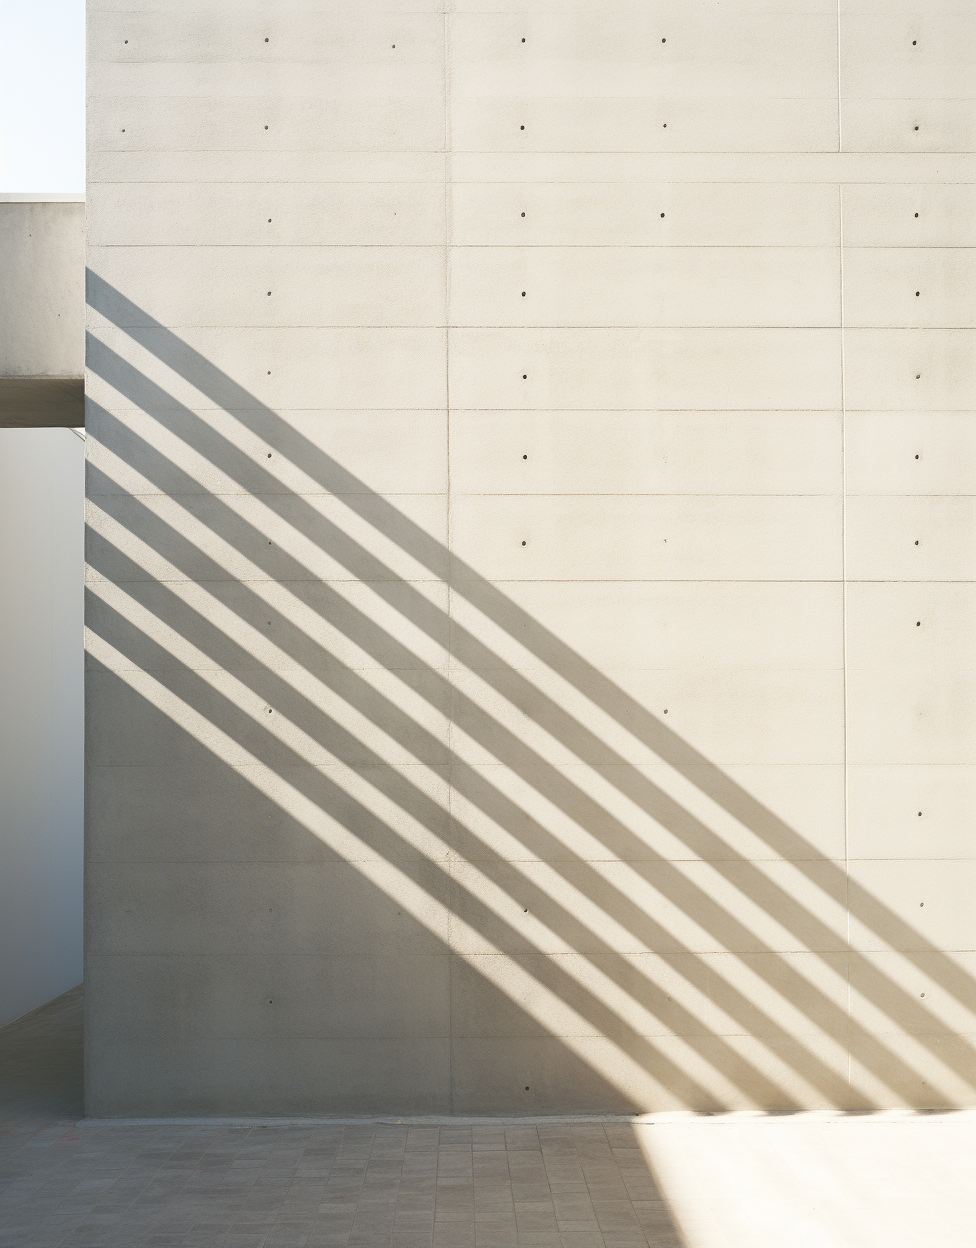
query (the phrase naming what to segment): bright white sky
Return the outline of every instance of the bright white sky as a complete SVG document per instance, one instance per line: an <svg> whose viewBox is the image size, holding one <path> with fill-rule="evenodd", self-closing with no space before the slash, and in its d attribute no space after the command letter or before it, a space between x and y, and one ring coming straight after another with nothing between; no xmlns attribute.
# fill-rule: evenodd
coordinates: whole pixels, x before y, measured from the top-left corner
<svg viewBox="0 0 976 1248"><path fill-rule="evenodd" d="M85 187L85 0L0 0L0 193L82 193Z"/></svg>

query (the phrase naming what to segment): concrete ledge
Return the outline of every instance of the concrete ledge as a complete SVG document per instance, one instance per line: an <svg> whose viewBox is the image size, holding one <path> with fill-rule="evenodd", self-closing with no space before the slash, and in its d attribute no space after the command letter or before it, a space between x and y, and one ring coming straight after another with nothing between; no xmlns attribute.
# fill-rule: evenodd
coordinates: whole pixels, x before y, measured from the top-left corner
<svg viewBox="0 0 976 1248"><path fill-rule="evenodd" d="M736 1111L715 1114L680 1111L638 1114L490 1115L475 1116L417 1115L344 1115L240 1116L132 1118L85 1118L75 1123L78 1128L185 1126L207 1128L266 1128L383 1125L430 1127L459 1127L474 1126L500 1128L598 1123L627 1124L661 1127L738 1126L758 1123L764 1126L801 1121L826 1124L858 1121L880 1124L925 1121L946 1121L976 1123L976 1109L947 1109L929 1110L897 1109L860 1111L818 1110L777 1113L758 1110Z"/></svg>
<svg viewBox="0 0 976 1248"><path fill-rule="evenodd" d="M30 377L26 378L0 378L0 428L53 427L82 427L84 423L84 378Z"/></svg>

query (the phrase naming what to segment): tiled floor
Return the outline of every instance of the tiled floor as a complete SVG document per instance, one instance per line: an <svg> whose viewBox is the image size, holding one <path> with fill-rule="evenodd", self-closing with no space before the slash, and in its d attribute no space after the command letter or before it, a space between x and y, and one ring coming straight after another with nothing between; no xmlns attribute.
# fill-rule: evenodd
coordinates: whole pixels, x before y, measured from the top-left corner
<svg viewBox="0 0 976 1248"><path fill-rule="evenodd" d="M742 1248L975 1248L976 1231L976 1117L974 1113L685 1117L648 1121L385 1123L275 1123L103 1124L80 1122L81 999L76 990L0 1032L0 1248L32 1248L167 1245L332 1248Z"/></svg>

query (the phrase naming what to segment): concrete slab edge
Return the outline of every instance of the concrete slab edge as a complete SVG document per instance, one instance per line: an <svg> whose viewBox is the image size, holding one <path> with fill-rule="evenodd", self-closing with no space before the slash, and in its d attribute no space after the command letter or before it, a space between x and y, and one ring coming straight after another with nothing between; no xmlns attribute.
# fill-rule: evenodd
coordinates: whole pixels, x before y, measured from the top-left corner
<svg viewBox="0 0 976 1248"><path fill-rule="evenodd" d="M816 1110L793 1113L770 1113L763 1111L736 1111L724 1114L705 1114L686 1112L627 1115L600 1114L502 1117L498 1116L399 1116L393 1115L246 1117L86 1118L75 1124L79 1128L192 1126L202 1128L221 1127L305 1127L387 1125L430 1127L454 1127L477 1126L503 1128L607 1123L649 1126L762 1125L796 1122L852 1122L881 1123L931 1121L976 1121L976 1109L949 1109L927 1110L894 1109L873 1111L838 1111Z"/></svg>

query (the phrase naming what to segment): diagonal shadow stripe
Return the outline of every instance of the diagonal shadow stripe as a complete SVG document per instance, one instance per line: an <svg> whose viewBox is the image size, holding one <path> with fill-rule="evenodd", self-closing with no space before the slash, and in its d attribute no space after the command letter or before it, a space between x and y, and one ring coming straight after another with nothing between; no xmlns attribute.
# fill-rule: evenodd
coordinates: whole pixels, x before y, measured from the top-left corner
<svg viewBox="0 0 976 1248"><path fill-rule="evenodd" d="M611 781L649 814L685 840L688 846L811 949L847 949L834 931L796 904L795 900L662 791L521 675L504 670L504 663L479 641L452 621L455 637L463 633L467 646L479 656L479 675L488 667L507 698L589 762L598 750L600 761L616 764ZM868 961L859 957L860 990L901 1025L913 1027L916 1038L965 1079L972 1082L972 1060L965 1048L947 1054L948 1033L913 999ZM317 543L382 596L395 581L393 572L305 502L304 515ZM105 379L147 410L179 409L186 420L206 425L114 353L101 346L99 369ZM824 996L810 1016L836 1036L852 1033L854 1053L879 1074L895 1060L864 1028L854 1028L849 1016ZM541 790L561 809L593 832L608 820L604 810L549 767L550 786ZM234 477L246 467L253 490L273 483L278 492L261 495L272 511L281 497L280 484L214 431L209 430L211 460ZM497 726L475 703L470 703L471 724L482 723L482 738L495 755L539 789L538 773L527 772L522 759L525 746L509 734L500 741ZM396 605L402 613L415 604L419 613L408 617L440 640L448 624L430 601L408 588ZM731 936L727 914L705 897L704 909L720 910L709 927L726 946L757 939L740 924ZM837 869L806 846L807 855L814 861L805 868L821 889ZM688 881L672 869L674 887L686 912L698 914L688 900ZM645 844L618 822L615 831L630 842L633 853L652 859ZM264 553L263 539L254 535L248 554L260 564ZM810 994L809 985L796 975L794 1001ZM909 1079L910 1067L896 1060L900 1081ZM240 516L231 512L234 529L241 530ZM199 484L188 481L186 486L199 493ZM223 529L224 540L233 540L230 529ZM430 632L432 616L441 626ZM294 569L296 575L308 576L306 569ZM295 523L294 509L285 518ZM540 700L547 714L539 716ZM968 983L970 1001L975 989ZM140 461L147 448L139 447Z"/></svg>
<svg viewBox="0 0 976 1248"><path fill-rule="evenodd" d="M767 844L775 854L806 870L810 861L824 861L812 845L718 767L468 565L463 563L384 497L379 495L177 336L88 269L87 298L91 307L246 427L274 445L341 502L440 578L448 558L452 591L457 592L564 679ZM813 881L856 915L857 919L909 959L919 952L939 957L937 982L969 1008L973 999L973 981L910 925L836 867ZM101 375L98 356L108 349L94 338L88 366ZM535 710L562 713L561 708L539 704Z"/></svg>
<svg viewBox="0 0 976 1248"><path fill-rule="evenodd" d="M652 859L664 869L667 878L654 881L667 895L729 947L775 953L744 926L684 878L679 871L632 836L628 829L573 786L567 786L557 771L524 747L517 739L484 714L486 739L500 735L506 738L502 752L493 742L492 748L515 769L533 778L537 788L541 784L534 770L548 773L567 791L562 795L546 791L548 796L569 811L585 800L591 808L590 826L597 827L600 820L621 836L630 838L634 852ZM581 882L579 861L574 859L575 873L563 871L567 879L590 896L603 895L605 909L652 949L677 951L675 936L656 923L591 868L583 867L585 883ZM193 636L212 658L239 671L246 668L248 656L172 594L171 609L165 613L166 622L181 636ZM810 1015L839 1041L849 1041L853 1029L863 1059L874 1069L899 1068L898 1060L867 1033L858 1036L844 1013L822 995ZM518 820L523 844L528 820L524 811L517 810L497 791L486 785L476 772L462 766L454 785L498 822L512 828ZM723 983L722 992L726 1010L753 1034L778 1043L781 1056L796 1041L749 1002ZM144 508L144 522L136 527L143 534L153 533L156 546L178 565L194 559L199 573L201 554L189 541ZM326 600L349 618L345 628L371 650L370 640L382 632L371 619L354 610L332 590L327 590ZM404 714L364 683L356 704L388 731ZM827 1093L836 1104L843 1102L836 1075L815 1059L805 1064L804 1077ZM812 993L809 984L781 963L768 982L793 1000ZM534 824L531 851L549 861L565 855L565 850L542 825ZM226 540L250 527L228 508L220 507L209 520ZM389 662L392 653L401 668L409 671L419 665L419 660L384 633L382 653ZM150 477L162 467L160 454L145 443L139 447L139 464ZM140 579L147 584L145 570L116 563L116 575L124 571L129 593L139 597ZM209 559L202 570L210 592L220 599L222 567ZM288 632L298 632L292 623L279 614L275 632L287 650ZM300 596L302 588L311 584L306 569L292 566L294 591ZM340 681L323 677L340 697L351 698L351 688L348 676ZM96 497L109 499L118 487L116 482L98 479ZM298 723L313 721L318 709L309 703L291 717ZM401 743L416 733L416 726L410 720L397 735ZM468 857L484 856L484 849L473 840L464 848ZM902 1066L903 1086L895 1088L903 1094L912 1082L910 1068ZM255 616L272 610L262 599L252 603ZM158 614L163 610L158 592L146 605ZM272 692L262 686L261 695L278 704L281 690ZM251 533L253 549L260 554L263 547L259 534ZM708 992L711 986L697 976L694 981L700 990ZM331 666L317 661L314 671L331 672ZM201 639L210 628L213 633L206 645ZM426 742L428 751L437 748L432 738ZM114 422L115 418L101 412L99 418ZM522 752L531 756L528 765L521 756ZM93 564L98 567L98 555L92 554ZM102 569L107 576L111 574L111 565ZM500 812L499 802L510 807ZM321 596L315 607L322 610ZM239 600L232 609L241 610Z"/></svg>

